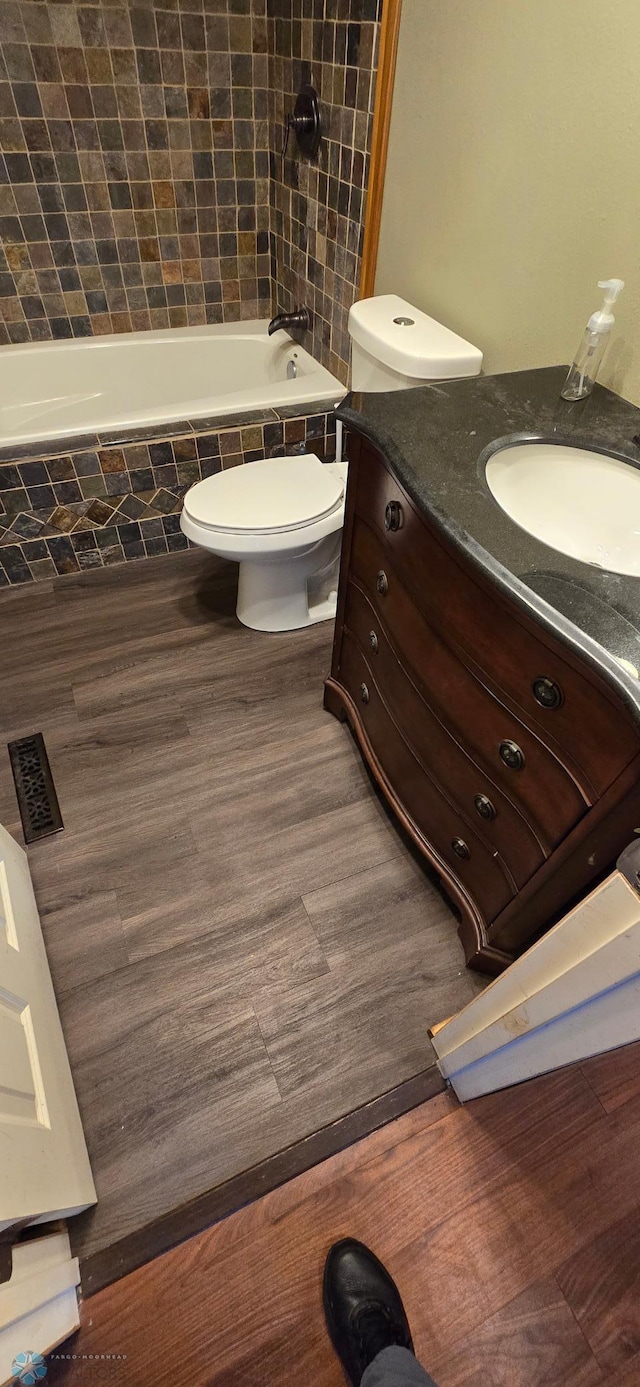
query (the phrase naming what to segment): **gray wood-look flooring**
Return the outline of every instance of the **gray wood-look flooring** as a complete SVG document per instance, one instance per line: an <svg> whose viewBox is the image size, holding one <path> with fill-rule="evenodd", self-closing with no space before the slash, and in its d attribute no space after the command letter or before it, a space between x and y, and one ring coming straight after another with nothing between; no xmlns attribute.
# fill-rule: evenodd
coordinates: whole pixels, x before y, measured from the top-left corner
<svg viewBox="0 0 640 1387"><path fill-rule="evenodd" d="M297 633L262 635L241 628L234 614L234 570L214 559L191 552L4 592L0 597L0 708L2 741L41 729L45 738L65 825L64 832L29 848L29 859L99 1198L98 1207L76 1222L75 1252L89 1257L425 1069L434 1060L426 1028L464 1005L483 983L464 969L453 914L408 848L377 796L347 729L322 710L322 684L329 665L332 630L327 624ZM0 820L22 841L8 756L0 758Z"/></svg>

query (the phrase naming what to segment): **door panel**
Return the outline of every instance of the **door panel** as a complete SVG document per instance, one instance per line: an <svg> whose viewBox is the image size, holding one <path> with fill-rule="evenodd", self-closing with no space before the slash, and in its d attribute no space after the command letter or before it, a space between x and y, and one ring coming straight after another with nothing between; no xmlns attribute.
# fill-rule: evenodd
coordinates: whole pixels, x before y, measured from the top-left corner
<svg viewBox="0 0 640 1387"><path fill-rule="evenodd" d="M22 1220L42 1219L77 1210L95 1202L95 1192L37 911L26 854L0 825L0 1228Z"/></svg>
<svg viewBox="0 0 640 1387"><path fill-rule="evenodd" d="M43 1101L42 1077L36 1047L30 1008L24 999L14 998L0 992L0 1122L13 1121L49 1127L46 1105Z"/></svg>

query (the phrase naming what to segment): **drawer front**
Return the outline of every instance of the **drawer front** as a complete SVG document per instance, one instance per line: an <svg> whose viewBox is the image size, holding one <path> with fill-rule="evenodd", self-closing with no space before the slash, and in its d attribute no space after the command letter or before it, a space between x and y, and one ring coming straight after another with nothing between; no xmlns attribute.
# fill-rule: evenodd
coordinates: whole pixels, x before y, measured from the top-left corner
<svg viewBox="0 0 640 1387"><path fill-rule="evenodd" d="M370 668L352 637L346 631L343 636L339 681L350 695L358 711L359 718L381 767L399 801L420 832L471 896L489 924L513 897L514 892L500 864L432 781L405 741L387 710L378 690ZM465 857L458 856L464 849Z"/></svg>
<svg viewBox="0 0 640 1387"><path fill-rule="evenodd" d="M480 683L423 616L406 591L380 541L369 527L356 519L353 532L351 556L351 577L363 588L378 618L427 701L465 748L484 769L490 780L519 808L535 830L548 853L558 844L588 808L574 781L543 743ZM521 749L524 763L520 770L506 764L500 752L506 742ZM386 592L378 591L377 575L385 564Z"/></svg>
<svg viewBox="0 0 640 1387"><path fill-rule="evenodd" d="M475 664L499 690L516 703L528 725L561 755L566 754L591 801L605 790L640 749L640 737L621 705L611 702L595 683L568 664L548 633L531 633L508 607L466 568L422 519L370 445L362 443L355 512L375 528L395 562L397 570L431 624Z"/></svg>
<svg viewBox="0 0 640 1387"><path fill-rule="evenodd" d="M524 885L545 860L545 854L533 830L518 809L465 751L424 699L396 656L373 609L361 589L350 582L345 609L345 625L364 653L379 690L400 731L437 784L474 828L489 851L498 851L517 887Z"/></svg>

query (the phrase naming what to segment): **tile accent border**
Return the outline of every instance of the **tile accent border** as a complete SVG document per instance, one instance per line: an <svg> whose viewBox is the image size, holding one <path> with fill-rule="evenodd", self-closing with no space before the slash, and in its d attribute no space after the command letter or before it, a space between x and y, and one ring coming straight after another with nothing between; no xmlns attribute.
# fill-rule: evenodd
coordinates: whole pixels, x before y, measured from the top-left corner
<svg viewBox="0 0 640 1387"><path fill-rule="evenodd" d="M221 470L285 452L312 451L323 459L335 452L335 414L328 402L287 409L223 417L212 430L212 420L173 425L174 433L152 429L133 441L78 439L56 444L57 452L0 462L0 588L184 550L190 546L178 523L184 495L192 484Z"/></svg>

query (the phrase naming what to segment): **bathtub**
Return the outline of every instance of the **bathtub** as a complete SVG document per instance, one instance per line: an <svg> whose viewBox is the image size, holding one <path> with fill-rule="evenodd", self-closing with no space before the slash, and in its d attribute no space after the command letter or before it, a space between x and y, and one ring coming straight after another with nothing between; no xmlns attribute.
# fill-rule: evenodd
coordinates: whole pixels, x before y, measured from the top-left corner
<svg viewBox="0 0 640 1387"><path fill-rule="evenodd" d="M282 331L269 338L265 321L139 332L50 343L33 343L0 347L0 448L89 434L216 418L225 414L330 401L337 403L346 393L343 385Z"/></svg>

